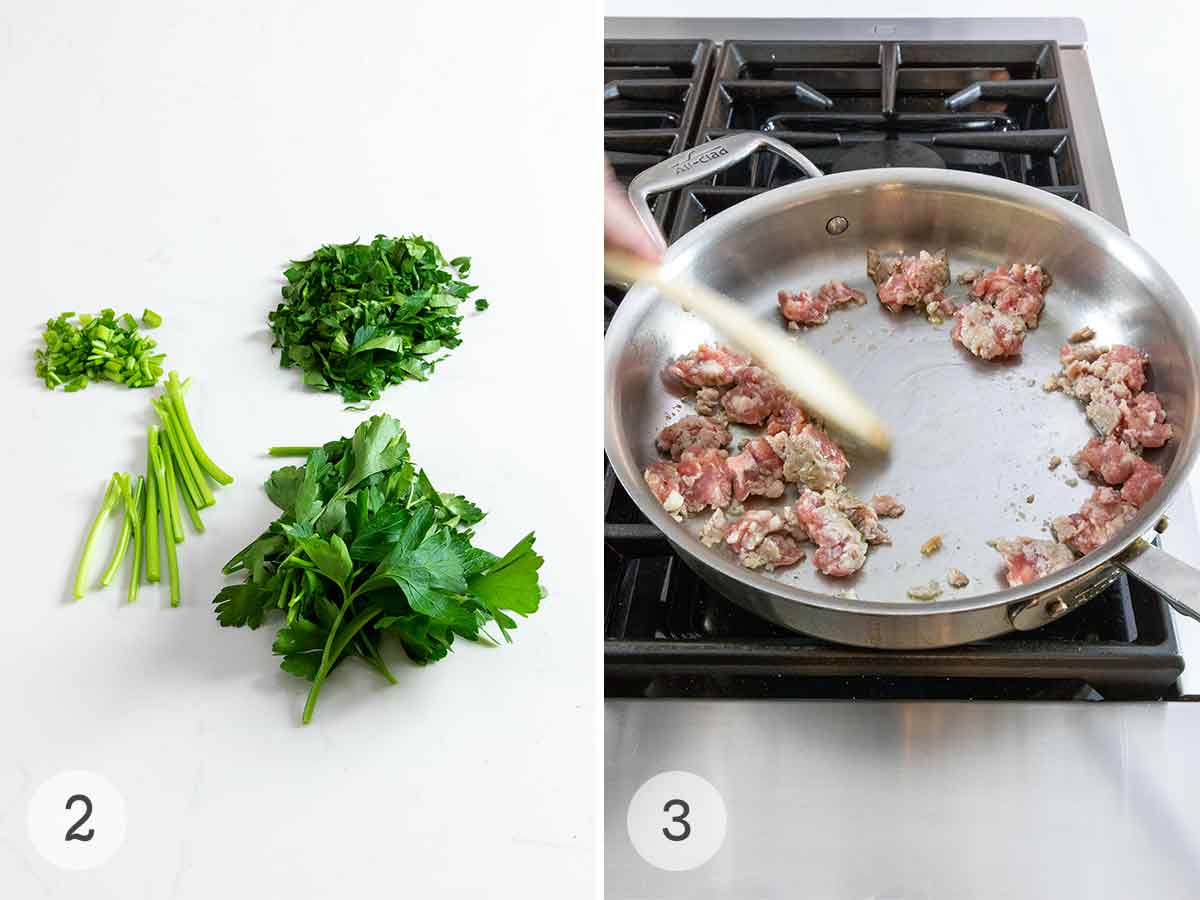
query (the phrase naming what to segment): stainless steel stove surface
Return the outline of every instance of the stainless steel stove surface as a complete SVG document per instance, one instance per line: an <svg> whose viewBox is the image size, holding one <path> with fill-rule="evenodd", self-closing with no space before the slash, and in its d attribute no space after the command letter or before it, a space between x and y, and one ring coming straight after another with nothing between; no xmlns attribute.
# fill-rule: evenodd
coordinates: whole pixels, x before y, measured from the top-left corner
<svg viewBox="0 0 1200 900"><path fill-rule="evenodd" d="M1195 699L1180 687L1184 661L1170 611L1161 598L1125 580L1050 627L939 651L879 652L837 646L777 628L740 609L698 580L636 508L605 465L606 896L611 898L804 897L872 898L1121 896L1192 897L1200 872L1200 805L1179 800L1199 784L1190 761L1200 721L1191 702L1123 702ZM612 19L606 21L605 149L624 181L673 153L734 130L763 130L801 149L824 171L885 165L937 165L983 172L1053 191L1127 228L1088 65L1083 24L1076 19L952 19L948 20ZM802 175L762 153L708 182L658 196L654 215L671 242L732 204ZM1199 549L1188 496L1163 544L1186 559ZM605 285L606 323L624 295L619 285Z"/></svg>

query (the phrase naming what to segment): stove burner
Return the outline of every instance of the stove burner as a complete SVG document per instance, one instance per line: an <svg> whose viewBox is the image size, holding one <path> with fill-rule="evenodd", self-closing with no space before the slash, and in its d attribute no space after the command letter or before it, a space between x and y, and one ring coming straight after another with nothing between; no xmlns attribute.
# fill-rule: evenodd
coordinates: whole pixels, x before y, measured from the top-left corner
<svg viewBox="0 0 1200 900"><path fill-rule="evenodd" d="M936 151L912 142L895 140L882 140L862 143L840 156L834 164L832 171L838 173L868 169L898 167L946 168L946 162Z"/></svg>

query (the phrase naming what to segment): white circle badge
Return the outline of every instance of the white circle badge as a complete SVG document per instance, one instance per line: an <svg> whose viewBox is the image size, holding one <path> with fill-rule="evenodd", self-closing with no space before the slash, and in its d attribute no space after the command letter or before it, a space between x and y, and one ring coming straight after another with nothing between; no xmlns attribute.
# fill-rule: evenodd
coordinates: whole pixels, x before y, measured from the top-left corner
<svg viewBox="0 0 1200 900"><path fill-rule="evenodd" d="M639 787L633 796L627 812L627 830L635 850L649 864L665 871L685 871L697 868L713 857L723 844L726 835L727 819L726 807L720 794L710 782L694 773L679 771L667 771L654 776Z"/></svg>
<svg viewBox="0 0 1200 900"><path fill-rule="evenodd" d="M27 824L30 841L41 856L60 869L83 870L97 867L112 857L124 841L126 829L126 812L123 798L116 788L104 777L88 771L70 771L60 773L43 782L32 795L27 812Z"/></svg>

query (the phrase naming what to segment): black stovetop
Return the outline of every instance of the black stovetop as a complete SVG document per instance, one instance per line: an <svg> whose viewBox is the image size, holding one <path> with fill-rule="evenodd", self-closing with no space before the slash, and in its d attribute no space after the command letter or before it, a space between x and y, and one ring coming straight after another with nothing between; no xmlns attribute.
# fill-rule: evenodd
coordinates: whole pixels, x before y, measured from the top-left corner
<svg viewBox="0 0 1200 900"><path fill-rule="evenodd" d="M736 130L766 131L802 150L823 172L909 160L990 174L1037 186L1087 206L1054 43L900 44L611 40L605 44L605 150L623 182L675 153ZM1079 610L1044 628L935 651L874 651L843 647L784 630L736 607L692 573L625 493L605 462L605 667L606 696L789 697L844 699L1158 699L1173 697L1183 665L1167 605L1161 598L1124 578ZM709 217L757 193L804 176L786 162L764 152L711 180L656 197L654 215L672 243ZM624 296L619 286L605 285L605 323ZM883 86L895 83L894 99Z"/></svg>

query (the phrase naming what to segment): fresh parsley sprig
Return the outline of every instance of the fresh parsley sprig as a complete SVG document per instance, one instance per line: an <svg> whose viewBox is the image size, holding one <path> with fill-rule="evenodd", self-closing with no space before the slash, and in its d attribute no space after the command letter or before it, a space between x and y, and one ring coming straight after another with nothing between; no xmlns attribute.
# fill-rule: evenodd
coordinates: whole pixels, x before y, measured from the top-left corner
<svg viewBox="0 0 1200 900"><path fill-rule="evenodd" d="M380 642L390 634L411 660L423 665L446 657L456 636L475 641L492 641L484 628L493 621L506 641L517 624L511 614L526 616L537 611L543 592L537 576L543 560L533 549L534 536L531 532L501 558L474 546L472 528L485 514L462 495L436 491L423 471L412 465L406 433L394 418L380 414L361 424L351 436L317 447L273 448L307 454L305 464L274 470L264 488L281 513L263 534L229 561L224 573L246 572L245 583L224 588L213 601L221 625L257 628L270 616L283 618L272 647L285 671L312 682L301 720L310 722L322 686L331 672L347 658L357 657L390 681L395 680L383 659Z"/></svg>

